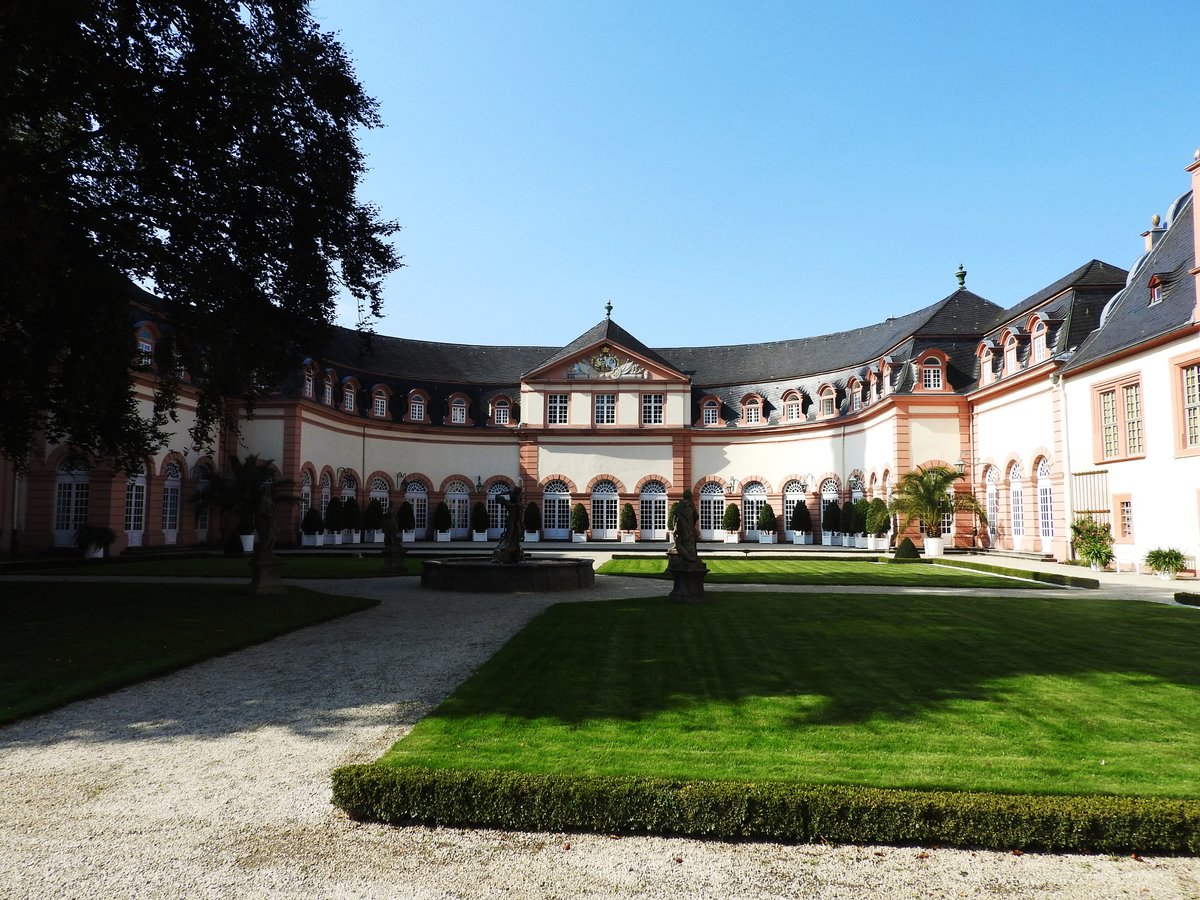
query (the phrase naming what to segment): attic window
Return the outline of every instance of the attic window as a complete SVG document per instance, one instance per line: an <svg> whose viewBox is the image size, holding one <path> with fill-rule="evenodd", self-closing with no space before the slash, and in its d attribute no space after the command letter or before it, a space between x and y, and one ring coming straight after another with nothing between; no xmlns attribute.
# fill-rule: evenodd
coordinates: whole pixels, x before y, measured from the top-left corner
<svg viewBox="0 0 1200 900"><path fill-rule="evenodd" d="M711 398L704 401L702 405L702 425L717 425L719 422L719 401Z"/></svg>
<svg viewBox="0 0 1200 900"><path fill-rule="evenodd" d="M152 336L148 330L142 330L136 334L137 365L143 368L149 368L153 362L153 355L154 349Z"/></svg>
<svg viewBox="0 0 1200 900"><path fill-rule="evenodd" d="M379 389L374 392L373 399L373 415L378 418L385 418L387 415L387 394L383 389Z"/></svg>
<svg viewBox="0 0 1200 900"><path fill-rule="evenodd" d="M1018 371L1019 367L1017 350L1018 346L1017 338L1014 336L1010 336L1005 343L1004 365L1006 374L1012 374Z"/></svg>
<svg viewBox="0 0 1200 900"><path fill-rule="evenodd" d="M788 421L798 421L801 419L802 405L798 394L794 393L790 393L784 399L784 405L785 419Z"/></svg>
<svg viewBox="0 0 1200 900"><path fill-rule="evenodd" d="M355 387L351 384L346 384L343 390L343 410L347 412L354 412L355 408Z"/></svg>
<svg viewBox="0 0 1200 900"><path fill-rule="evenodd" d="M993 360L995 358L991 349L985 349L980 357L980 381L981 385L986 385L992 383L994 376Z"/></svg>
<svg viewBox="0 0 1200 900"><path fill-rule="evenodd" d="M924 359L921 365L922 373L922 388L926 390L941 390L943 386L943 376L942 361L933 355Z"/></svg>
<svg viewBox="0 0 1200 900"><path fill-rule="evenodd" d="M831 417L835 415L835 395L832 387L826 387L819 393L820 413L822 417Z"/></svg>
<svg viewBox="0 0 1200 900"><path fill-rule="evenodd" d="M862 406L862 388L860 383L856 381L850 383L848 388L851 398L851 409L856 412L861 410Z"/></svg>
<svg viewBox="0 0 1200 900"><path fill-rule="evenodd" d="M1048 355L1047 338L1047 325L1043 322L1039 322L1034 328L1032 342L1032 350L1033 358L1035 363L1040 362L1046 359Z"/></svg>
<svg viewBox="0 0 1200 900"><path fill-rule="evenodd" d="M761 423L762 417L762 399L756 396L747 397L743 402L743 410L744 424L757 424Z"/></svg>
<svg viewBox="0 0 1200 900"><path fill-rule="evenodd" d="M325 405L333 405L333 386L331 377L326 377L323 386L323 394L322 398Z"/></svg>
<svg viewBox="0 0 1200 900"><path fill-rule="evenodd" d="M1153 306L1162 302L1162 282L1157 276L1153 276L1149 283L1149 292L1150 296L1148 305Z"/></svg>
<svg viewBox="0 0 1200 900"><path fill-rule="evenodd" d="M498 399L493 402L492 410L493 422L497 425L508 425L510 418L510 405L508 399Z"/></svg>

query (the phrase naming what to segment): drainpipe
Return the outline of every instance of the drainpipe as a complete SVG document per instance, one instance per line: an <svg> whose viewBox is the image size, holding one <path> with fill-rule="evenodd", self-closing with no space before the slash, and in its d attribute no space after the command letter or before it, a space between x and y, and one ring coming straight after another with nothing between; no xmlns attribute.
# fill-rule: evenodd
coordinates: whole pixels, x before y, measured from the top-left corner
<svg viewBox="0 0 1200 900"><path fill-rule="evenodd" d="M1068 554L1073 556L1073 545L1070 539L1070 523L1074 521L1072 483L1070 457L1070 432L1068 426L1068 406L1061 374L1056 372L1049 376L1051 384L1059 396L1061 416L1061 433L1063 437L1062 456L1063 484L1064 534L1068 549Z"/></svg>

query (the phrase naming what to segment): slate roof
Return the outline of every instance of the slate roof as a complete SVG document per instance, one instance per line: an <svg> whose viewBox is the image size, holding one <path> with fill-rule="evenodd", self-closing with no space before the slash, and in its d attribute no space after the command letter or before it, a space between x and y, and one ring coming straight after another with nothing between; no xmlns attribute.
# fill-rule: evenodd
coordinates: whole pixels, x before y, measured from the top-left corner
<svg viewBox="0 0 1200 900"><path fill-rule="evenodd" d="M1064 367L1066 373L1191 323L1196 303L1196 279L1186 273L1196 264L1192 209L1193 198L1189 194L1184 202L1172 205L1173 216L1155 247L1136 264L1128 279L1128 285L1110 300L1101 317L1100 326L1089 335ZM1150 291L1148 285L1152 275L1158 275L1162 282L1162 302L1149 306Z"/></svg>
<svg viewBox="0 0 1200 900"><path fill-rule="evenodd" d="M1002 312L988 330L998 333L1003 326L1032 312L1045 302L1070 289L1099 289L1102 293L1105 289L1110 297L1124 285L1129 274L1126 270L1093 258L1072 272ZM1055 312L1062 312L1056 303ZM1066 318L1062 314L1056 318Z"/></svg>
<svg viewBox="0 0 1200 900"><path fill-rule="evenodd" d="M524 374L549 366L560 360L564 360L589 347L606 342L611 342L621 346L675 372L679 372L675 365L649 348L610 318L606 318L570 343L535 366L522 372Z"/></svg>

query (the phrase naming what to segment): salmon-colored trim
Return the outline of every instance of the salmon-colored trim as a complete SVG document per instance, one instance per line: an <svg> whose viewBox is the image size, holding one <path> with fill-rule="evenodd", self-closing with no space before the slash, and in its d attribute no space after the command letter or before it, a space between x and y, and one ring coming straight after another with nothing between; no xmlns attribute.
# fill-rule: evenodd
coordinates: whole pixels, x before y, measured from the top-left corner
<svg viewBox="0 0 1200 900"><path fill-rule="evenodd" d="M1073 379L1093 370L1113 364L1185 338L1190 335L1200 333L1200 314L1197 321L1186 325L1158 337L1149 339L1124 350L1116 351L1090 363L1064 373L1064 378Z"/></svg>
<svg viewBox="0 0 1200 900"><path fill-rule="evenodd" d="M1091 386L1091 425L1093 444L1093 459L1095 466L1134 459L1143 459L1146 454L1145 397L1142 388L1142 372L1138 369ZM1128 453L1128 437L1127 424L1124 414L1123 389L1134 384L1138 385L1143 451L1135 454ZM1113 456L1104 456L1101 398L1106 393L1113 393L1117 430L1117 453Z"/></svg>
<svg viewBox="0 0 1200 900"><path fill-rule="evenodd" d="M706 394L700 399L699 404L700 415L694 423L694 427L705 429L713 429L725 426L726 423L721 412L723 403L718 396L711 394ZM717 410L717 420L713 423L705 424L703 420L705 404L711 401L715 402Z"/></svg>
<svg viewBox="0 0 1200 900"><path fill-rule="evenodd" d="M406 407L405 412L402 418L403 422L415 424L430 424L431 420L430 415L431 400L428 392L422 389L414 388L409 391L406 396ZM414 398L420 398L423 402L423 410L422 417L418 418L412 418L412 403Z"/></svg>
<svg viewBox="0 0 1200 900"><path fill-rule="evenodd" d="M651 482L662 483L669 493L672 489L672 481L664 476L655 474L651 474L642 477L636 484L634 489L634 493L640 495L644 486Z"/></svg>
<svg viewBox="0 0 1200 900"><path fill-rule="evenodd" d="M914 360L918 370L914 379L913 394L942 394L953 393L953 387L950 383L948 371L949 355L936 347L921 351L918 359ZM924 374L926 368L938 368L941 373L941 388L924 388ZM938 366L926 366L925 361L931 357L938 360Z"/></svg>
<svg viewBox="0 0 1200 900"><path fill-rule="evenodd" d="M1135 541L1136 524L1133 520L1132 494L1128 493L1112 494L1111 501L1111 520L1113 524L1112 532L1114 544L1132 545ZM1122 502L1129 502L1131 511L1131 527L1129 532L1125 533L1123 529L1123 520L1121 514L1121 506Z"/></svg>
<svg viewBox="0 0 1200 900"><path fill-rule="evenodd" d="M561 481L567 485L572 496L576 495L580 493L574 481L565 475L557 473L548 475L540 480L538 487L544 492L545 486L551 482L557 480Z"/></svg>
<svg viewBox="0 0 1200 900"><path fill-rule="evenodd" d="M1186 442L1186 423L1184 417L1184 401L1182 379L1183 369L1200 364L1200 350L1195 350L1189 353L1174 357L1169 360L1171 370L1172 392L1172 411L1174 436L1173 441L1175 458L1200 456L1200 444L1189 448Z"/></svg>
<svg viewBox="0 0 1200 900"><path fill-rule="evenodd" d="M602 481L611 481L617 488L618 494L622 495L626 493L626 489L622 481L614 475L607 473L602 473L591 478L587 484L585 493L590 496L593 492L595 485Z"/></svg>

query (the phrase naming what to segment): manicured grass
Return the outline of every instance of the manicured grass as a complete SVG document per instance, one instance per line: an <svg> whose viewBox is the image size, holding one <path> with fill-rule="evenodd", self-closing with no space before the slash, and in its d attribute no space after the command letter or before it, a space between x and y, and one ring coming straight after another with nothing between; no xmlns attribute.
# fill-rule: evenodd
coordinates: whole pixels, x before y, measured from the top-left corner
<svg viewBox="0 0 1200 900"><path fill-rule="evenodd" d="M38 571L25 571L24 574L41 574L62 575L79 574L121 576L204 577L250 577L250 557L205 556L155 559L128 561L121 559L94 561L80 560L77 564ZM378 550L366 550L362 558L347 556L283 556L283 576L289 578L358 578L387 576L383 559ZM409 575L420 575L421 561L410 556L405 559Z"/></svg>
<svg viewBox="0 0 1200 900"><path fill-rule="evenodd" d="M0 603L0 724L158 675L301 628L377 605L379 601L328 595L291 587L285 595L254 597L241 585L157 584L153 585L85 583L71 584L5 582Z"/></svg>
<svg viewBox="0 0 1200 900"><path fill-rule="evenodd" d="M1046 588L1047 585L986 574L964 569L951 570L933 565L894 566L881 563L853 560L734 559L722 558L703 558L710 571L705 580L709 583L917 586L988 588ZM661 557L610 560L596 570L598 574L666 577L666 559Z"/></svg>
<svg viewBox="0 0 1200 900"><path fill-rule="evenodd" d="M384 766L565 775L855 785L890 788L1057 794L1104 794L1190 798L1200 797L1200 617L1181 607L1076 598L1020 599L724 593L702 606L678 606L651 599L558 605L544 612L379 761Z"/></svg>

